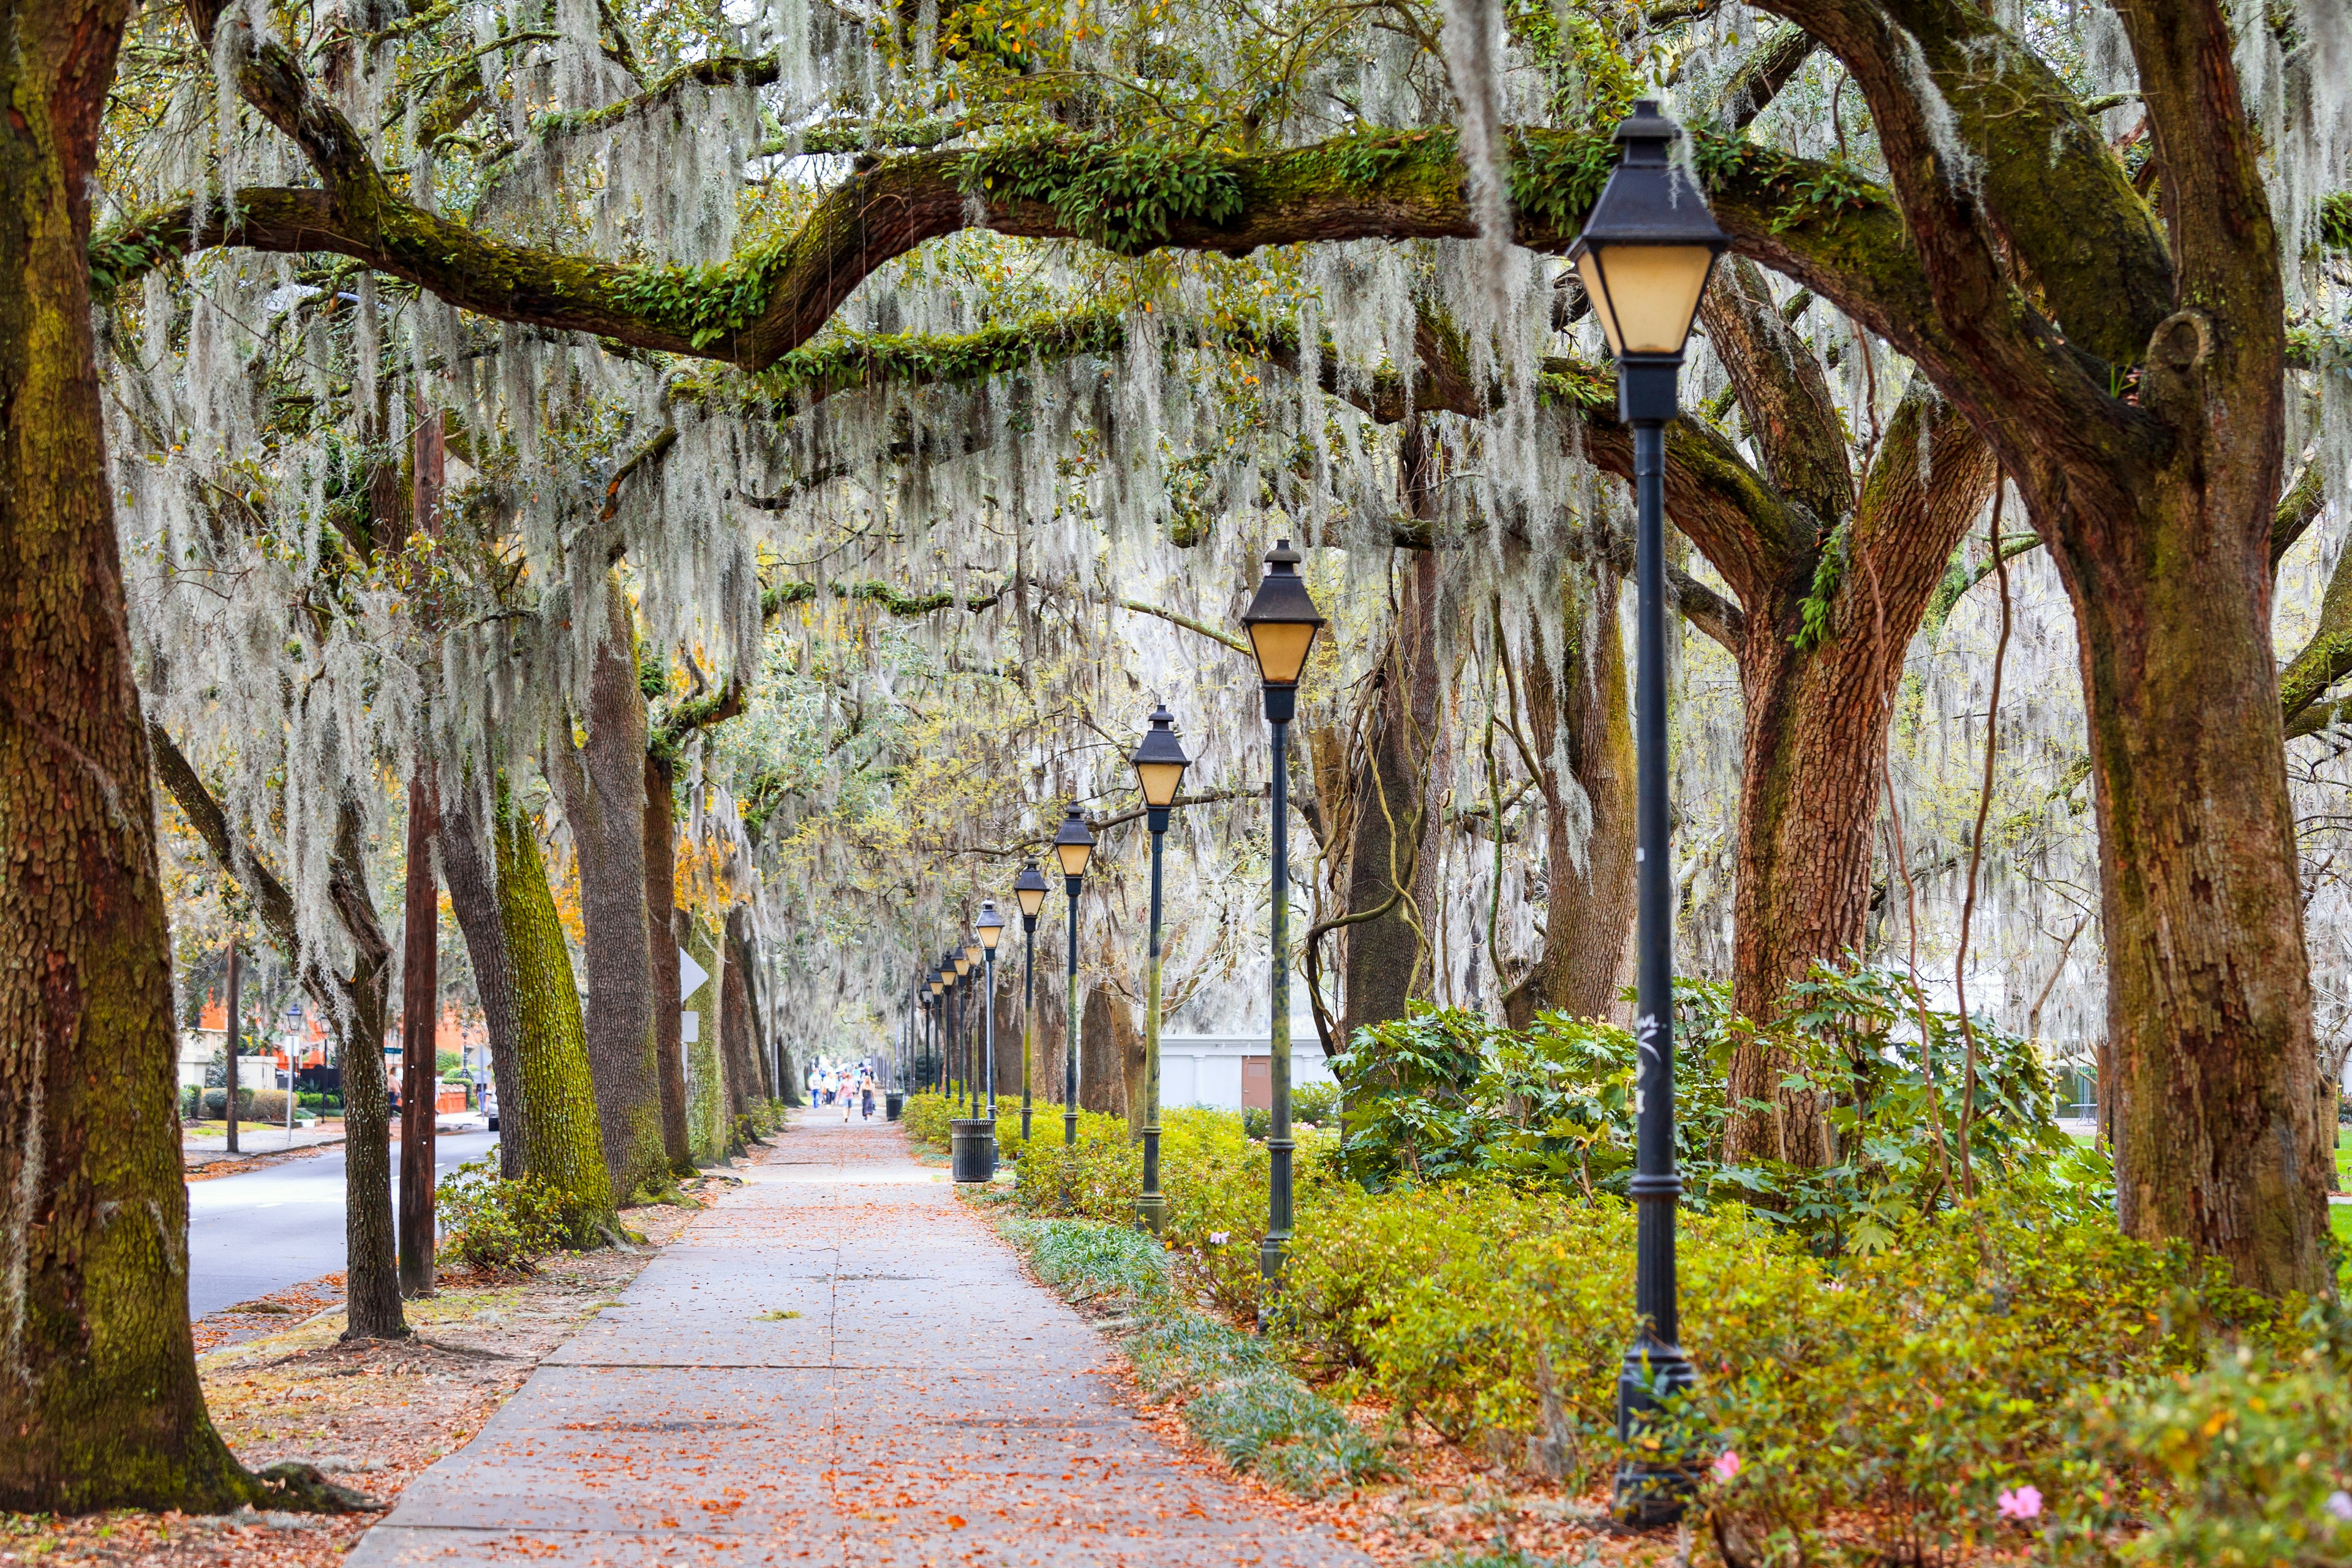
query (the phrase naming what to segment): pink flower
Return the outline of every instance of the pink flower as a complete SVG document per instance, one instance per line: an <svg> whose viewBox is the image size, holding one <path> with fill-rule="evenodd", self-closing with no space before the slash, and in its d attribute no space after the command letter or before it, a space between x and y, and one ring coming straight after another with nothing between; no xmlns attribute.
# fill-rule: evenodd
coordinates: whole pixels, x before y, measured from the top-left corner
<svg viewBox="0 0 2352 1568"><path fill-rule="evenodd" d="M1742 1467L1742 1461L1735 1450L1726 1450L1710 1466L1711 1473L1718 1483L1727 1484L1737 1477Z"/></svg>
<svg viewBox="0 0 2352 1568"><path fill-rule="evenodd" d="M2005 1489L1999 1494L1998 1506L2000 1517L2021 1521L2037 1518L2042 1510L2043 1498L2036 1487L2027 1485L2011 1490Z"/></svg>

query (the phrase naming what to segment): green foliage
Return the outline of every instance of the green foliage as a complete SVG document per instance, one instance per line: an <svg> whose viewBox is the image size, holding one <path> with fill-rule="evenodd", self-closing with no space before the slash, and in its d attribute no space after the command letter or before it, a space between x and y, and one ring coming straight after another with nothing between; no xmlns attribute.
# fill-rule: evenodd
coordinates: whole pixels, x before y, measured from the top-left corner
<svg viewBox="0 0 2352 1568"><path fill-rule="evenodd" d="M1694 1207L1747 1202L1825 1255L1884 1248L1910 1217L1957 1201L1963 1105L1971 1166L1979 1181L2032 1184L2042 1199L2071 1215L2088 1216L2109 1207L2112 1178L2097 1152L2079 1150L2056 1128L2053 1082L2036 1046L1979 1018L1974 1025L1979 1061L1973 1102L1966 1090L1958 1017L1927 1008L1927 1051L1917 1045L1923 1011L1906 978L1880 971L1817 969L1786 995L1781 1017L1762 1037L1790 1058L1789 1084L1822 1097L1838 1152L1826 1168L1774 1161L1727 1166L1719 1157L1728 1107L1723 1089L1732 1052L1759 1032L1730 1010L1724 988L1685 982L1677 987L1676 1039L1687 1069L1676 1077L1676 1158ZM1566 1188L1586 1197L1626 1193L1636 1143L1633 1110L1635 1042L1628 1032L1600 1021L1545 1013L1522 1033L1467 1012L1417 1007L1408 1018L1363 1029L1332 1066L1348 1091L1340 1170L1368 1186L1502 1178Z"/></svg>
<svg viewBox="0 0 2352 1568"><path fill-rule="evenodd" d="M463 1163L436 1188L436 1215L446 1233L439 1248L442 1258L457 1265L497 1270L531 1270L535 1258L570 1244L577 1228L558 1189L534 1175L510 1181L499 1177L493 1158Z"/></svg>
<svg viewBox="0 0 2352 1568"><path fill-rule="evenodd" d="M1438 1182L1505 1174L1572 1185L1581 1192L1622 1191L1630 1176L1633 1147L1633 1100L1635 1043L1628 1032L1600 1021L1545 1013L1524 1034L1506 1029L1476 1013L1416 1006L1408 1018L1361 1029L1332 1068L1346 1089L1345 1138L1338 1159L1347 1175L1374 1187L1397 1181ZM1702 1071L1678 1077L1677 1133L1685 1173L1711 1167L1724 1117L1720 1082ZM1685 1010L1708 994L1686 988Z"/></svg>
<svg viewBox="0 0 2352 1568"><path fill-rule="evenodd" d="M1791 1059L1788 1085L1812 1089L1825 1100L1839 1157L1824 1169L1770 1161L1709 1171L1709 1194L1717 1201L1744 1194L1826 1252L1874 1251L1891 1245L1912 1215L1952 1204L1962 1175L1959 1151L1964 1121L1969 1164L1977 1182L2029 1189L2059 1217L2087 1220L2112 1213L2112 1178L2100 1153L2078 1150L2056 1127L2056 1084L2037 1046L1979 1017L1972 1021L1977 1057L1973 1100L1968 1092L1965 1045L1958 1016L1923 1007L1907 977L1867 968L1839 972L1818 966L1784 998L1784 1013L1765 1037ZM1704 1075L1720 1082L1734 1046L1754 1027L1733 1014L1718 990L1710 1006L1684 1008L1693 1058L1706 1064Z"/></svg>
<svg viewBox="0 0 2352 1568"><path fill-rule="evenodd" d="M1223 225L1242 211L1242 187L1227 156L1207 149L1145 141L1118 144L1048 132L1017 136L964 155L957 169L958 184L966 194L996 202L1032 201L1046 204L1074 236L1118 254L1135 255L1166 241L1180 224Z"/></svg>
<svg viewBox="0 0 2352 1568"><path fill-rule="evenodd" d="M1794 1563L1818 1550L1832 1519L1863 1518L1877 1534L1864 1560L1930 1556L1997 1535L2000 1492L2032 1484L2049 1495L2171 1486L2128 1454L2111 1459L2078 1436L2083 1394L2200 1367L2217 1342L2293 1345L2307 1337L2296 1310L2231 1289L2219 1268L2127 1240L2105 1223L2054 1223L2030 1189L1912 1222L1894 1249L1836 1260L1813 1256L1786 1229L1732 1207L1684 1217L1680 1250L1683 1342L1700 1375L1681 1423L1648 1439L1667 1451L1739 1455L1737 1476L1711 1484L1707 1502L1762 1562ZM1613 1432L1614 1383L1633 1331L1633 1219L1630 1205L1486 1182L1374 1194L1326 1187L1304 1208L1277 1325L1306 1363L1475 1449L1512 1454L1577 1486L1598 1480L1622 1453Z"/></svg>
<svg viewBox="0 0 2352 1568"><path fill-rule="evenodd" d="M1181 1401L1188 1429L1234 1465L1307 1497L1387 1472L1388 1467L1377 1446L1286 1367L1263 1341L1178 1304L1166 1256L1156 1241L1129 1225L1070 1220L1013 1220L1000 1228L1027 1257L1038 1278L1072 1300L1112 1304L1146 1319L1146 1325L1125 1342L1141 1385L1157 1399Z"/></svg>
<svg viewBox="0 0 2352 1568"><path fill-rule="evenodd" d="M1292 1089L1293 1123L1322 1126L1335 1121L1338 1116L1339 1089L1336 1082L1315 1082L1297 1085Z"/></svg>
<svg viewBox="0 0 2352 1568"><path fill-rule="evenodd" d="M950 1142L950 1122L961 1114L955 1103L940 1093L927 1090L908 1095L903 1102L901 1119L908 1137L912 1143L942 1154L949 1152Z"/></svg>
<svg viewBox="0 0 2352 1568"><path fill-rule="evenodd" d="M1801 603L1801 625L1790 640L1798 652L1808 652L1828 641L1837 593L1843 579L1851 551L1851 519L1838 522L1822 542L1809 592Z"/></svg>
<svg viewBox="0 0 2352 1568"><path fill-rule="evenodd" d="M1024 1253L1036 1278L1075 1303L1106 1305L1129 1310L1165 1302L1170 1293L1169 1266L1164 1249L1153 1238L1129 1226L1087 1221L1015 1219L1001 1222L1000 1230Z"/></svg>
<svg viewBox="0 0 2352 1568"><path fill-rule="evenodd" d="M2214 1355L2207 1368L2128 1384L2093 1405L2084 1423L2094 1454L2119 1471L2160 1479L2164 1492L2148 1530L2120 1553L2129 1563L2218 1564L2333 1564L2352 1561L2352 1379L2315 1349L2291 1358L2247 1345ZM2059 1527L2093 1539L2123 1514L2127 1496L2105 1475L2095 1489L2073 1491Z"/></svg>

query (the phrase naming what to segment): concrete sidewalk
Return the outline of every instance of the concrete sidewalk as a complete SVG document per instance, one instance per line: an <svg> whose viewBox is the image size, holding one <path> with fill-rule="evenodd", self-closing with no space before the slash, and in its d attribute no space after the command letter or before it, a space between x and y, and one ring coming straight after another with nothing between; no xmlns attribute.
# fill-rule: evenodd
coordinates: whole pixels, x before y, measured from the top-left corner
<svg viewBox="0 0 2352 1568"><path fill-rule="evenodd" d="M354 1568L420 1563L803 1564L822 1568L960 1563L1369 1568L1370 1559L1323 1533L1298 1528L1178 1458L1108 1392L1100 1374L1113 1362L1105 1342L1060 1300L1029 1281L983 1222L954 1203L940 1173L913 1163L897 1129L803 1113L775 1151L647 1267L619 1301L546 1362L468 1446L415 1481L348 1559Z"/></svg>

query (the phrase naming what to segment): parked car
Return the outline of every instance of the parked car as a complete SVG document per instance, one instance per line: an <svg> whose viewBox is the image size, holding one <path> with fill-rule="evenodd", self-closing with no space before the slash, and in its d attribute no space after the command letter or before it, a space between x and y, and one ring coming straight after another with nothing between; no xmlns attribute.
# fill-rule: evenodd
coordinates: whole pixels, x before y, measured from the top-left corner
<svg viewBox="0 0 2352 1568"><path fill-rule="evenodd" d="M496 1132L499 1128L499 1120L498 1100L494 1086L485 1086L482 1094L482 1107L488 1121L488 1130Z"/></svg>

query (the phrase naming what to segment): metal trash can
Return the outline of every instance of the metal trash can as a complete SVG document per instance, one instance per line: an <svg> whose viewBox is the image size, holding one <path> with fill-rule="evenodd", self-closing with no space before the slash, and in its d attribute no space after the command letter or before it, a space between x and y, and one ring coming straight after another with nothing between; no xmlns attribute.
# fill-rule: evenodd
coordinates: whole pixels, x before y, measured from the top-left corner
<svg viewBox="0 0 2352 1568"><path fill-rule="evenodd" d="M901 1092L894 1092L886 1093L886 1120L894 1122L900 1120L903 1109L904 1096Z"/></svg>
<svg viewBox="0 0 2352 1568"><path fill-rule="evenodd" d="M994 1121L984 1119L958 1119L951 1121L952 1180L959 1184L984 1184L994 1179L998 1154Z"/></svg>

